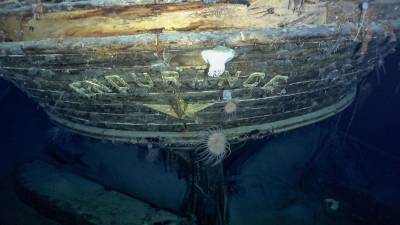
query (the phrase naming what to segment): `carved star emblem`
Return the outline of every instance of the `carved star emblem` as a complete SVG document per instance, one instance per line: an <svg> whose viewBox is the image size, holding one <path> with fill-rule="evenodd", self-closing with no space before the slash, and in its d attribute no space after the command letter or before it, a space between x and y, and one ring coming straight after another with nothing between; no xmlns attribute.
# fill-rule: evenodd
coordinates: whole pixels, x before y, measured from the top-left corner
<svg viewBox="0 0 400 225"><path fill-rule="evenodd" d="M195 118L195 114L200 111L207 108L216 103L203 103L193 104L187 103L180 97L178 97L173 103L169 104L143 104L144 106L163 113L178 119L184 119L188 118L191 119Z"/></svg>

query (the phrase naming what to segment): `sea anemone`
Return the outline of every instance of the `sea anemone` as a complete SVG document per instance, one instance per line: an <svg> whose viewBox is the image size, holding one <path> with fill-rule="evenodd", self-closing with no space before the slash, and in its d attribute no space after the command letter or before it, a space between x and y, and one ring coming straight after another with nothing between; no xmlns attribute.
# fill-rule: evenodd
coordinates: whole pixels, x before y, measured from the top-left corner
<svg viewBox="0 0 400 225"><path fill-rule="evenodd" d="M198 160L206 164L211 164L213 167L219 163L229 155L231 151L230 149L230 145L225 135L220 128L214 128L208 130L208 134L206 138L203 139L201 143L196 150L198 158Z"/></svg>
<svg viewBox="0 0 400 225"><path fill-rule="evenodd" d="M224 107L224 113L228 120L230 120L234 117L235 117L237 110L237 104L233 101L231 100L227 102Z"/></svg>

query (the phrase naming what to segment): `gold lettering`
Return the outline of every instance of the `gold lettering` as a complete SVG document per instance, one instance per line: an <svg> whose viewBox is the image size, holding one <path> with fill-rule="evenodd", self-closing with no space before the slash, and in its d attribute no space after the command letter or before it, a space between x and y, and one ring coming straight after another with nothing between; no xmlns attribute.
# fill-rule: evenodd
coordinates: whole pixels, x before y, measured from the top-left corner
<svg viewBox="0 0 400 225"><path fill-rule="evenodd" d="M95 79L90 80L80 81L74 82L69 84L69 87L79 94L86 97L91 97L96 95L99 94L109 93L113 91L112 90Z"/></svg>
<svg viewBox="0 0 400 225"><path fill-rule="evenodd" d="M142 73L142 77L139 78L134 72L130 74L131 75L135 82L139 87L150 88L154 87L154 83L151 78L148 74L149 73Z"/></svg>
<svg viewBox="0 0 400 225"><path fill-rule="evenodd" d="M95 79L74 82L69 84L69 87L81 95L87 97L91 97L100 94L111 93L112 89L120 93L127 93L129 86L126 80L118 75L108 75L104 77L107 82L105 85ZM280 75L276 75L260 88L267 93L276 93L284 91L288 78L287 76ZM239 79L242 74L242 71L237 71L231 75L229 71L225 71L217 83L218 87L223 88L228 85L231 89L236 85L240 85ZM252 88L260 86L260 82L266 80L266 74L261 72L255 72L250 74L242 84L243 88ZM138 75L132 71L131 76L133 80L139 87L148 88L153 88L155 85L152 79L148 73L140 73ZM165 84L177 87L182 86L179 80L180 74L176 71L162 71L161 76L162 80ZM198 73L191 79L190 86L193 88L209 88L209 83L206 78ZM180 103L173 109L177 110L176 114L181 118L182 113L180 109L184 109L182 102L178 101Z"/></svg>
<svg viewBox="0 0 400 225"><path fill-rule="evenodd" d="M277 75L276 75L268 82L262 87L260 88L262 89L266 92L270 94L274 94L278 93L283 90L285 85L286 85L288 78L287 76Z"/></svg>
<svg viewBox="0 0 400 225"><path fill-rule="evenodd" d="M162 80L163 80L165 84L170 85L172 84L173 85L176 87L178 87L180 86L179 77L179 73L175 71L162 71L161 74Z"/></svg>
<svg viewBox="0 0 400 225"><path fill-rule="evenodd" d="M236 71L234 75L232 77L229 72L230 71L225 71L221 77L221 78L218 82L218 86L221 87L222 87L226 84L224 83L227 82L229 86L230 87L232 88L236 84L238 80L240 75L241 75L241 71Z"/></svg>
<svg viewBox="0 0 400 225"><path fill-rule="evenodd" d="M110 76L105 76L105 78L109 84L119 92L122 93L127 93L129 86L127 82L117 75L108 75Z"/></svg>
<svg viewBox="0 0 400 225"><path fill-rule="evenodd" d="M265 73L257 72L250 74L248 78L243 82L243 87L248 88L253 88L258 86L260 81L261 80L265 78Z"/></svg>

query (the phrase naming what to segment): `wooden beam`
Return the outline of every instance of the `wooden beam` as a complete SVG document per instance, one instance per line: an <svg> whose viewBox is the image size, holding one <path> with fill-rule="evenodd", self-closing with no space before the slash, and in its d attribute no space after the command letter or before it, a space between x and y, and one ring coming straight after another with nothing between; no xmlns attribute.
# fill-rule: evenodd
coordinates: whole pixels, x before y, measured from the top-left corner
<svg viewBox="0 0 400 225"><path fill-rule="evenodd" d="M249 7L241 4L205 4L193 2L189 3L156 5L122 6L108 7L89 9L82 9L71 11L64 11L46 12L39 16L30 14L22 16L17 14L0 16L0 28L6 35L7 39L16 41L29 40L40 40L52 38L63 38L103 37L110 36L129 35L143 33L178 31L209 31L266 28L276 28L288 24L305 22L303 23L320 25L325 23L326 11L324 4L318 4L306 5L303 13L299 15L282 4L277 4L273 1L267 0L259 0Z"/></svg>

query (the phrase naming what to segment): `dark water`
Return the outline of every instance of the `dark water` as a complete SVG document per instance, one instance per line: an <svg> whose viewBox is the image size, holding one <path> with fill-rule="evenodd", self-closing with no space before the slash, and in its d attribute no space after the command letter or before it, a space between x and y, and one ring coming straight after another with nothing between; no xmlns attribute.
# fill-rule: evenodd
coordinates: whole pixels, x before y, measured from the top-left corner
<svg viewBox="0 0 400 225"><path fill-rule="evenodd" d="M224 163L225 177L225 184L228 190L227 217L229 224L245 225L256 224L311 224L400 225L400 73L399 69L400 51L385 59L385 70L374 71L364 85L360 87L359 96L355 102L342 113L322 122L279 135L263 141L252 141L245 146L245 150L228 158ZM168 152L158 149L148 150L140 146L96 140L75 135L52 125L43 111L23 93L5 81L0 81L0 225L59 224L53 220L48 219L43 213L62 222L59 215L52 214L44 209L34 208L21 201L21 195L15 185L16 170L24 163L40 160L54 165L105 186L107 191L115 190L149 203L156 208L161 208L182 216L187 216L187 195L190 191L190 176L178 161L172 166L164 161L169 157ZM205 214L213 214L216 207L213 199L206 196L204 201L209 207L204 208ZM55 186L54 191L65 190L65 186ZM76 220L73 224L86 224ZM170 221L160 224L175 224ZM112 224L120 224L116 220Z"/></svg>

